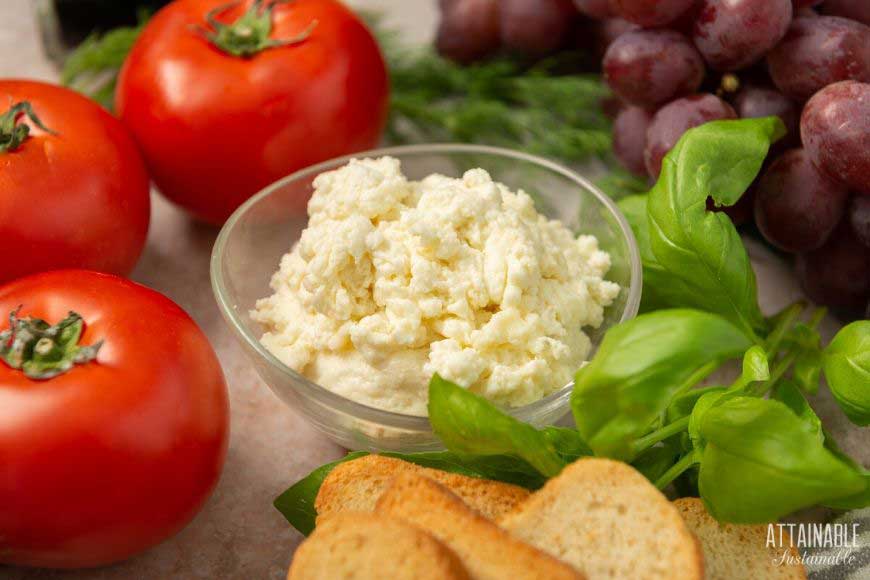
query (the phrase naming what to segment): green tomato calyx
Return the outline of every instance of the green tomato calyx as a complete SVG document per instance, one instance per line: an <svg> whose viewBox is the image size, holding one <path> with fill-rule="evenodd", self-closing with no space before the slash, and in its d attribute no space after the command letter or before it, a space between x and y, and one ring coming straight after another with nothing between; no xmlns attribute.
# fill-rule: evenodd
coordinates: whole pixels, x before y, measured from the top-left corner
<svg viewBox="0 0 870 580"><path fill-rule="evenodd" d="M22 371L28 378L36 380L47 380L65 373L78 364L85 364L95 360L102 345L102 340L92 345L78 345L85 325L81 316L74 312L69 312L68 316L55 325L51 325L44 320L31 317L19 318L20 307L9 314L9 329L0 332L0 357L10 368Z"/></svg>
<svg viewBox="0 0 870 580"><path fill-rule="evenodd" d="M13 151L20 147L30 135L31 127L25 123L19 123L19 119L25 115L29 121L42 130L53 135L57 134L44 125L35 113L30 103L26 101L13 104L9 110L0 116L0 153L4 153Z"/></svg>
<svg viewBox="0 0 870 580"><path fill-rule="evenodd" d="M293 45L303 42L308 38L318 22L314 20L304 30L292 37L285 39L270 39L272 28L272 12L277 5L288 3L294 0L274 0L267 2L255 0L249 9L235 21L228 24L218 20L219 16L229 10L238 6L241 2L234 2L220 6L208 12L205 17L208 27L195 27L195 30L221 51L233 56L245 58L254 56L266 49Z"/></svg>

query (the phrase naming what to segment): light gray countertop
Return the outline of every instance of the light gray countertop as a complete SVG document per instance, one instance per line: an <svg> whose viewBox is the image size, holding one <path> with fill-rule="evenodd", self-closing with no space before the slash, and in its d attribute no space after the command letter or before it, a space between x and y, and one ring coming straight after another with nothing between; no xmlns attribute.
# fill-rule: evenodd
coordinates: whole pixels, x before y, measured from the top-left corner
<svg viewBox="0 0 870 580"><path fill-rule="evenodd" d="M102 569L70 572L0 568L0 578L11 580L60 578L65 579L107 579L220 578L245 579L284 578L293 552L301 538L270 504L276 495L312 469L343 454L341 449L319 434L296 413L281 402L260 381L219 314L209 285L209 254L218 230L190 222L180 211L154 193L151 231L143 257L132 278L169 296L190 313L208 335L221 360L231 393L232 431L227 462L218 488L201 513L180 534L143 554L121 564ZM1 0L0 5L0 77L22 77L56 80L57 72L41 53L31 0ZM409 40L420 42L430 39L435 22L435 0L357 0L348 3L356 7L386 9L387 23L399 27ZM769 313L800 296L789 267L757 244L749 244L761 291L762 306ZM829 417L831 430L844 446L867 463L870 433L849 427L829 399L816 402L821 415ZM829 336L837 325L829 319L824 330Z"/></svg>

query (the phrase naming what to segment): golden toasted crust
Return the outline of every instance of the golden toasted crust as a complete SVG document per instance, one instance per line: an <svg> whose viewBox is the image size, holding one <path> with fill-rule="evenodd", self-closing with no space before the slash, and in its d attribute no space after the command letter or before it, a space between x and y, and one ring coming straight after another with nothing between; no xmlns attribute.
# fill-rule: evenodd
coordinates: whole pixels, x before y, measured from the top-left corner
<svg viewBox="0 0 870 580"><path fill-rule="evenodd" d="M707 580L753 580L761 578L775 580L806 580L806 573L797 550L791 546L788 534L784 531L782 547L767 545L768 525L743 525L718 523L707 511L702 500L698 498L683 498L675 501L674 505L688 526L699 539L704 553ZM780 532L776 529L776 542Z"/></svg>
<svg viewBox="0 0 870 580"><path fill-rule="evenodd" d="M460 558L472 577L479 580L526 579L575 580L583 578L582 574L568 565L513 537L495 524L464 504L461 499L433 480L418 474L406 473L397 476L377 503L376 512L402 518L411 523L429 531L454 551Z"/></svg>
<svg viewBox="0 0 870 580"><path fill-rule="evenodd" d="M426 468L398 459L376 455L368 455L336 466L323 482L315 501L315 509L319 517L347 510L362 511L373 511L378 499L396 475L403 473L418 473L439 482L461 498L468 506L490 519L495 519L513 509L530 495L529 491L518 486Z"/></svg>
<svg viewBox="0 0 870 580"><path fill-rule="evenodd" d="M515 535L583 571L590 580L625 578L701 580L704 573L703 558L700 546L670 501L644 477L632 467L624 463L605 459L585 458L571 464L515 510L501 519L500 524Z"/></svg>
<svg viewBox="0 0 870 580"><path fill-rule="evenodd" d="M296 551L288 575L288 580L380 580L386 578L401 580L469 580L468 573L456 555L432 535L401 520L380 514L347 512L324 518L313 533Z"/></svg>

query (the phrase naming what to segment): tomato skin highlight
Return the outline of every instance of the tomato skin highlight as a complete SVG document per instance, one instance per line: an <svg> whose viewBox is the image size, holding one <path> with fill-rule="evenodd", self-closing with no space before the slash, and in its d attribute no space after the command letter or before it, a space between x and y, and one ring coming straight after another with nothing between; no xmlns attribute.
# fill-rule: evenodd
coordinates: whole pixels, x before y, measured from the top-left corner
<svg viewBox="0 0 870 580"><path fill-rule="evenodd" d="M92 101L68 89L36 81L20 80L0 80L0 109L7 110L13 102L28 101L45 126L57 133L52 135L21 118L20 122L31 126L30 136L16 149L0 154L0 239L4 257L0 262L0 283L41 271L64 268L83 268L124 275L133 269L144 247L150 219L149 177L135 143L121 123Z"/></svg>
<svg viewBox="0 0 870 580"><path fill-rule="evenodd" d="M0 361L0 507L0 563L57 568L91 567L123 560L158 543L179 531L201 508L218 481L227 450L229 419L227 389L218 359L204 334L182 309L157 292L118 277L86 271L68 270L34 275L0 287L0 314L22 305L21 316L33 315L54 323L74 309L86 322L80 345L105 340L96 362L77 365L64 374L45 381L33 381Z"/></svg>
<svg viewBox="0 0 870 580"><path fill-rule="evenodd" d="M198 219L220 225L247 198L276 180L311 164L376 146L386 123L389 91L386 67L376 42L363 23L337 0L300 0L273 6L271 39L284 39L296 36L317 21L309 37L295 45L266 49L248 58L231 56L210 43L196 28L206 26L205 15L225 0L177 0L158 12L144 30L127 59L120 75L115 104L118 114L137 140L159 191ZM248 10L254 0L244 0L219 15L218 20L230 24ZM307 199L299 199L299 211L304 214Z"/></svg>

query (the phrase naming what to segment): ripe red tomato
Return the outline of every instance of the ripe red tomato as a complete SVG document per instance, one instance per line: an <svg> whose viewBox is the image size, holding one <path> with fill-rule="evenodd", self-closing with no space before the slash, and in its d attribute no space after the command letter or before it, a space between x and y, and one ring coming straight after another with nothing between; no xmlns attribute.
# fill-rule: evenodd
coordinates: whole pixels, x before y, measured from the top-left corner
<svg viewBox="0 0 870 580"><path fill-rule="evenodd" d="M3 245L3 258L0 262L0 282L41 271L63 268L84 268L122 275L128 274L136 263L144 245L150 219L149 179L135 144L121 123L93 102L74 92L60 87L34 81L4 80L0 82L0 115L7 113L6 123L0 122L0 239ZM33 113L53 134L40 128L21 106L8 115L13 106L28 102Z"/></svg>
<svg viewBox="0 0 870 580"><path fill-rule="evenodd" d="M36 317L55 325L73 311L85 322L80 347L103 341L95 360L87 363L88 348L78 353L82 359L60 375L42 380L29 379L25 372L56 373L53 365L30 361L22 371L0 362L0 563L65 568L96 566L124 559L160 542L178 531L198 512L218 480L226 453L228 433L228 404L226 388L219 362L204 334L183 310L159 293L121 278L82 270L64 270L33 275L0 287L0 310L4 317L21 306L19 318ZM58 358L55 347L77 343L69 328L52 341L40 340L30 349L50 361ZM16 358L8 353L9 333L0 340L5 361ZM2 323L0 330L7 331L11 325Z"/></svg>
<svg viewBox="0 0 870 580"><path fill-rule="evenodd" d="M311 164L376 146L384 127L388 106L388 84L385 66L377 44L362 22L337 0L300 0L280 3L245 0L227 6L225 0L177 0L159 11L146 27L130 53L121 72L116 97L116 110L140 145L155 183L163 194L199 219L220 224L246 199L271 182ZM220 40L206 38L219 29ZM308 199L300 199L299 208L303 212ZM289 40L293 43L282 46L267 46Z"/></svg>

